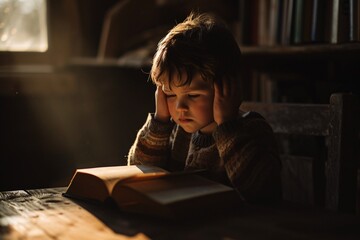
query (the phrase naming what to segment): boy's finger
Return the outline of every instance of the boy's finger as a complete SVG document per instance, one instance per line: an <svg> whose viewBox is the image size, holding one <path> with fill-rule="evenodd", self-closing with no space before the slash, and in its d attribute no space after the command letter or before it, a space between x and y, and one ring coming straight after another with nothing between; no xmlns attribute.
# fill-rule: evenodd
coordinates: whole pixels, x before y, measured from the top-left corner
<svg viewBox="0 0 360 240"><path fill-rule="evenodd" d="M231 81L226 77L225 76L222 80L223 93L225 96L229 96L232 92L232 90Z"/></svg>
<svg viewBox="0 0 360 240"><path fill-rule="evenodd" d="M220 84L216 82L214 82L215 97L216 96L223 96L222 88L221 84Z"/></svg>

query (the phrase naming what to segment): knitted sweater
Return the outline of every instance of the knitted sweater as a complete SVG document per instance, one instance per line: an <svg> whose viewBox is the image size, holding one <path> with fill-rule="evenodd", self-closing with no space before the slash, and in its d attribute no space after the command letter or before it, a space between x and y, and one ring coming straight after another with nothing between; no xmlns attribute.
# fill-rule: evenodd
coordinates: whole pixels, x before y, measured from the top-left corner
<svg viewBox="0 0 360 240"><path fill-rule="evenodd" d="M147 120L144 125L139 131L135 141L129 152L128 159L128 164L138 164L155 165L172 171L194 169L207 169L209 178L218 181L236 188L244 199L252 202L277 200L281 198L281 189L280 170L281 166L273 133L271 128L265 120L257 113L251 111L241 115L235 120L223 123L214 131L212 135L206 135L199 132L191 134L186 132L178 125L173 122L163 123L155 120L153 114L149 114Z"/></svg>

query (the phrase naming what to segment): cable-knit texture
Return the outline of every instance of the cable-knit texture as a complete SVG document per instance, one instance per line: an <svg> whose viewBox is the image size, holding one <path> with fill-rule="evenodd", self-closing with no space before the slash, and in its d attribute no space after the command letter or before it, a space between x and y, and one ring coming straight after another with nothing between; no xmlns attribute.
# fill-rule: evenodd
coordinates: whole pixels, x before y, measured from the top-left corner
<svg viewBox="0 0 360 240"><path fill-rule="evenodd" d="M155 121L152 114L149 114L147 121L139 132L135 141L129 152L128 160L128 164L147 164L160 166L170 170L199 169L207 169L210 178L235 187L244 198L250 201L261 201L276 200L281 198L280 162L272 129L259 113L249 112L239 116L238 119L220 124L211 136L197 132L193 134L186 133L181 127L172 122L164 123Z"/></svg>

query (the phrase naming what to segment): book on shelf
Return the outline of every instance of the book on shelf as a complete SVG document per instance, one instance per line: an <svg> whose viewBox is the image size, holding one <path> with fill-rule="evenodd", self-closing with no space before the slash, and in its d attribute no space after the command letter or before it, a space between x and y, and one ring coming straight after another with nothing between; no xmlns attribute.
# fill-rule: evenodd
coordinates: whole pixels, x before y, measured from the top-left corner
<svg viewBox="0 0 360 240"><path fill-rule="evenodd" d="M329 35L330 40L331 41L329 42L334 44L338 42L338 31L339 25L338 27L339 11L339 0L332 0L331 12L330 21L330 25L331 27Z"/></svg>
<svg viewBox="0 0 360 240"><path fill-rule="evenodd" d="M240 13L242 25L240 30L241 34L240 44L245 45L270 46L296 44L294 45L321 43L334 43L332 44L360 41L360 5L358 0L253 0L244 0L240 2Z"/></svg>
<svg viewBox="0 0 360 240"><path fill-rule="evenodd" d="M316 1L318 0L302 0L304 1L303 14L303 26L302 39L302 43L311 43L311 36L312 26L314 15L314 7L314 3L318 2Z"/></svg>
<svg viewBox="0 0 360 240"><path fill-rule="evenodd" d="M283 15L282 13L283 18L282 22L283 22L282 26L282 30L281 35L282 33L281 40L281 44L284 45L289 45L291 42L291 28L293 24L294 16L293 18L294 8L294 0L284 0L283 5L284 3L283 10Z"/></svg>
<svg viewBox="0 0 360 240"><path fill-rule="evenodd" d="M330 8L329 2L325 0L315 0L313 1L312 12L311 31L310 38L311 42L318 43L330 42L329 41L329 39L326 39L326 30L325 32L326 26L326 19L329 18L329 14Z"/></svg>
<svg viewBox="0 0 360 240"><path fill-rule="evenodd" d="M213 213L221 213L239 205L241 201L236 192L233 188L211 180L205 177L207 171L201 170L174 172L169 172L159 167L142 165L131 165L129 166L115 166L79 169L74 174L69 184L64 196L96 203L110 203L115 204L121 211L151 215L169 218L175 218Z"/></svg>
<svg viewBox="0 0 360 240"><path fill-rule="evenodd" d="M339 0L338 19L338 26L337 39L337 43L342 43L349 42L350 40L350 1L348 0Z"/></svg>
<svg viewBox="0 0 360 240"><path fill-rule="evenodd" d="M350 23L350 41L352 42L356 41L356 42L360 41L360 4L358 0L350 0Z"/></svg>
<svg viewBox="0 0 360 240"><path fill-rule="evenodd" d="M281 6L280 1L276 0L270 0L269 14L269 18L268 41L268 45L270 46L274 46L279 44L279 40L280 24L282 19L281 18Z"/></svg>
<svg viewBox="0 0 360 240"><path fill-rule="evenodd" d="M304 6L304 2L302 1L296 0L294 6L295 4L294 15L294 19L292 29L292 43L297 44L299 44L303 42L303 22L304 16L303 18Z"/></svg>
<svg viewBox="0 0 360 240"><path fill-rule="evenodd" d="M266 46L269 44L268 41L269 35L268 37L269 31L268 33L269 23L269 10L268 12L269 5L269 1L267 0L258 0L258 24L257 28L258 36L258 40L257 44L260 46Z"/></svg>

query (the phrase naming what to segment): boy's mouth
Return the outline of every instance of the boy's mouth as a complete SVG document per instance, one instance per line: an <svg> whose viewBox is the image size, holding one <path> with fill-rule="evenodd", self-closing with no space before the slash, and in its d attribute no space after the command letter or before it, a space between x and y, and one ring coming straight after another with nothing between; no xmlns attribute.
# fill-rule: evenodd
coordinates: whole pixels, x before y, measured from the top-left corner
<svg viewBox="0 0 360 240"><path fill-rule="evenodd" d="M177 120L181 123L188 123L192 121L192 119L188 118L180 118Z"/></svg>

